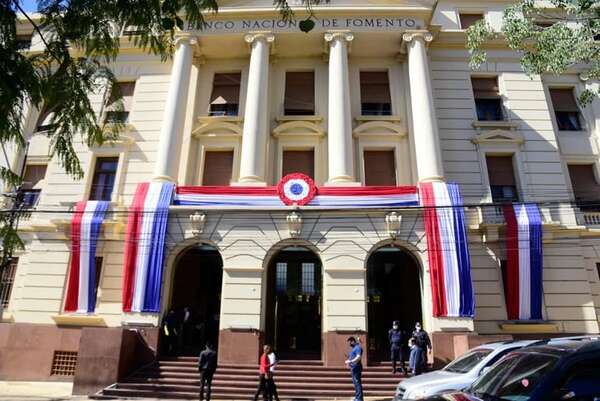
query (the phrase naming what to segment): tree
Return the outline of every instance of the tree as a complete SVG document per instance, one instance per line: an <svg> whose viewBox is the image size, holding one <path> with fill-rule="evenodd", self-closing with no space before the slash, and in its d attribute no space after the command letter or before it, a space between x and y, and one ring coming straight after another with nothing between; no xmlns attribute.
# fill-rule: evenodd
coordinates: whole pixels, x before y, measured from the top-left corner
<svg viewBox="0 0 600 401"><path fill-rule="evenodd" d="M467 29L467 48L471 54L470 65L475 70L486 61L487 54L484 48L490 41L504 40L510 49L520 52L522 69L529 75L554 74L561 74L573 69L580 71L583 78L590 80L600 79L600 2L593 0L550 0L543 2L532 0L521 0L504 10L501 31L495 31L482 20ZM587 89L580 94L579 101L585 105L600 95L598 89Z"/></svg>
<svg viewBox="0 0 600 401"><path fill-rule="evenodd" d="M90 93L105 91L112 88L111 99L117 98L116 108L122 107L114 75L108 66L119 55L120 43L119 33L126 27L135 27L134 45L165 60L171 56L173 49L173 39L176 32L184 29L184 19L188 29L201 30L205 22L205 14L218 13L218 0L38 0L36 14L30 14L23 9L23 0L0 0L0 148L12 144L22 151L27 141L23 131L23 112L28 107L51 112L45 133L50 139L49 156L58 160L66 172L75 178L81 178L83 174L74 145L77 139L91 147L113 139L124 129L120 124L104 125L98 121L88 97ZM2 248L0 275L10 261L14 249L24 246L14 226L20 212L17 189L21 183L20 172L7 167L0 167L0 177L6 185L13 188L13 199L11 210L0 210L0 241ZM44 43L44 50L38 53L21 51L16 27L26 19ZM321 0L302 0L308 16L300 24L301 31L309 31L314 26L312 8ZM279 10L283 19L292 19L295 15L286 0L274 0L274 7Z"/></svg>

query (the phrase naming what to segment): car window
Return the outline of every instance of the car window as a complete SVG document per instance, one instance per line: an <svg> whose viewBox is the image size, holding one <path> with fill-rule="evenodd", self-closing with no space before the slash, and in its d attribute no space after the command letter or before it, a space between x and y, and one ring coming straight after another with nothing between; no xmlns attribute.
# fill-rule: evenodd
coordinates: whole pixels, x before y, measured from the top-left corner
<svg viewBox="0 0 600 401"><path fill-rule="evenodd" d="M490 349L475 349L458 358L453 361L444 367L443 370L455 373L467 373L493 351Z"/></svg>
<svg viewBox="0 0 600 401"><path fill-rule="evenodd" d="M551 371L558 360L556 356L543 354L527 353L515 353L509 355L483 375L473 384L471 391L485 399L490 398L495 400L510 401L525 401L529 400L532 393L543 378L545 374Z"/></svg>
<svg viewBox="0 0 600 401"><path fill-rule="evenodd" d="M512 348L508 348L500 351L489 360L486 364L486 366L490 366L492 365L504 356L510 352L511 352L519 348L520 347L514 347Z"/></svg>
<svg viewBox="0 0 600 401"><path fill-rule="evenodd" d="M588 362L576 363L565 375L561 385L557 389L564 393L570 392L574 393L573 399L579 401L594 401L594 398L600 397L600 362Z"/></svg>

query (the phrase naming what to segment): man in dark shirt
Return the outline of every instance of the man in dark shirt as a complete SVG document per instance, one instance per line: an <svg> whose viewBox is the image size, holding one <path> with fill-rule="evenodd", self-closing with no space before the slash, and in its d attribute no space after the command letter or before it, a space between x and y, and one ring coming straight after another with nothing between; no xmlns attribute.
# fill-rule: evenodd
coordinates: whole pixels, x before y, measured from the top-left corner
<svg viewBox="0 0 600 401"><path fill-rule="evenodd" d="M206 385L206 400L210 401L212 380L217 367L217 354L211 343L206 343L206 347L199 355L198 367L200 374L200 400L204 401L204 389Z"/></svg>
<svg viewBox="0 0 600 401"><path fill-rule="evenodd" d="M390 345L390 356L392 363L392 370L394 374L398 371L397 367L397 363L400 362L400 368L399 370L401 374L405 373L404 367L405 363L404 349L405 343L404 332L400 329L399 325L399 321L393 321L392 329L389 330L388 334Z"/></svg>

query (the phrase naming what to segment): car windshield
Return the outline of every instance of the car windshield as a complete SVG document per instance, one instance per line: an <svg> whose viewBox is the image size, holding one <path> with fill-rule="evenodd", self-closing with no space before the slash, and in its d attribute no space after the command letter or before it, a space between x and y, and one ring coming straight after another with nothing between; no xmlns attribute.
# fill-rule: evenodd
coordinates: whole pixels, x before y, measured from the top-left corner
<svg viewBox="0 0 600 401"><path fill-rule="evenodd" d="M467 373L493 351L490 349L475 349L461 356L450 363L443 368L444 372L445 371L456 373Z"/></svg>
<svg viewBox="0 0 600 401"><path fill-rule="evenodd" d="M485 400L504 401L526 401L530 399L532 393L542 379L554 366L558 362L558 357L552 355L532 353L513 353L508 355L496 364L487 372L474 382L470 390L475 395Z"/></svg>

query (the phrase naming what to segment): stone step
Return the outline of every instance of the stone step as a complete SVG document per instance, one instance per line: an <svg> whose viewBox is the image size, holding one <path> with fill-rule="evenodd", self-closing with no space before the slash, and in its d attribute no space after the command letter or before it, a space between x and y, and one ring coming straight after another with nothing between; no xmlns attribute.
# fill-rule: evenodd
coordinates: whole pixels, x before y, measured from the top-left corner
<svg viewBox="0 0 600 401"><path fill-rule="evenodd" d="M157 381L176 380L199 381L199 374L180 374L160 375L152 374L142 375L138 374L133 376L128 380L132 381L139 380ZM256 375L252 376L243 376L232 374L216 374L213 381L249 381L256 382ZM363 377L363 383L394 383L396 384L404 378L401 376L391 376L387 377ZM279 382L286 383L299 381L305 383L307 378L305 377L292 376L294 377L276 375L275 380ZM322 377L318 378L318 382L325 382L329 383L340 382L345 382L350 380L350 376L335 376L331 377Z"/></svg>
<svg viewBox="0 0 600 401"><path fill-rule="evenodd" d="M276 377L304 377L308 378L331 377L350 377L349 370L335 371L294 370L292 371L278 370L276 372ZM153 374L166 375L177 374L198 375L198 368L167 368L162 367L155 369L146 369L142 371L138 371L135 375L148 375ZM256 369L249 371L241 371L234 369L221 369L217 369L216 375L224 374L248 377L255 377L259 374ZM402 378L400 374L392 375L392 371L375 371L365 370L363 373L363 378L380 378L395 377Z"/></svg>
<svg viewBox="0 0 600 401"><path fill-rule="evenodd" d="M199 387L200 383L199 379L177 379L171 378L167 379L163 378L135 378L120 383L125 384L149 384L172 385L182 385ZM213 386L224 386L243 387L256 388L258 380L247 380L223 379L215 377L213 381ZM317 382L312 382L311 386L317 387L340 386L352 387L351 379L347 378L342 379L324 380L320 380ZM385 381L363 380L363 385L372 389L382 389L395 388L399 381ZM307 382L301 378L294 380L276 380L276 384L282 388L304 388Z"/></svg>

